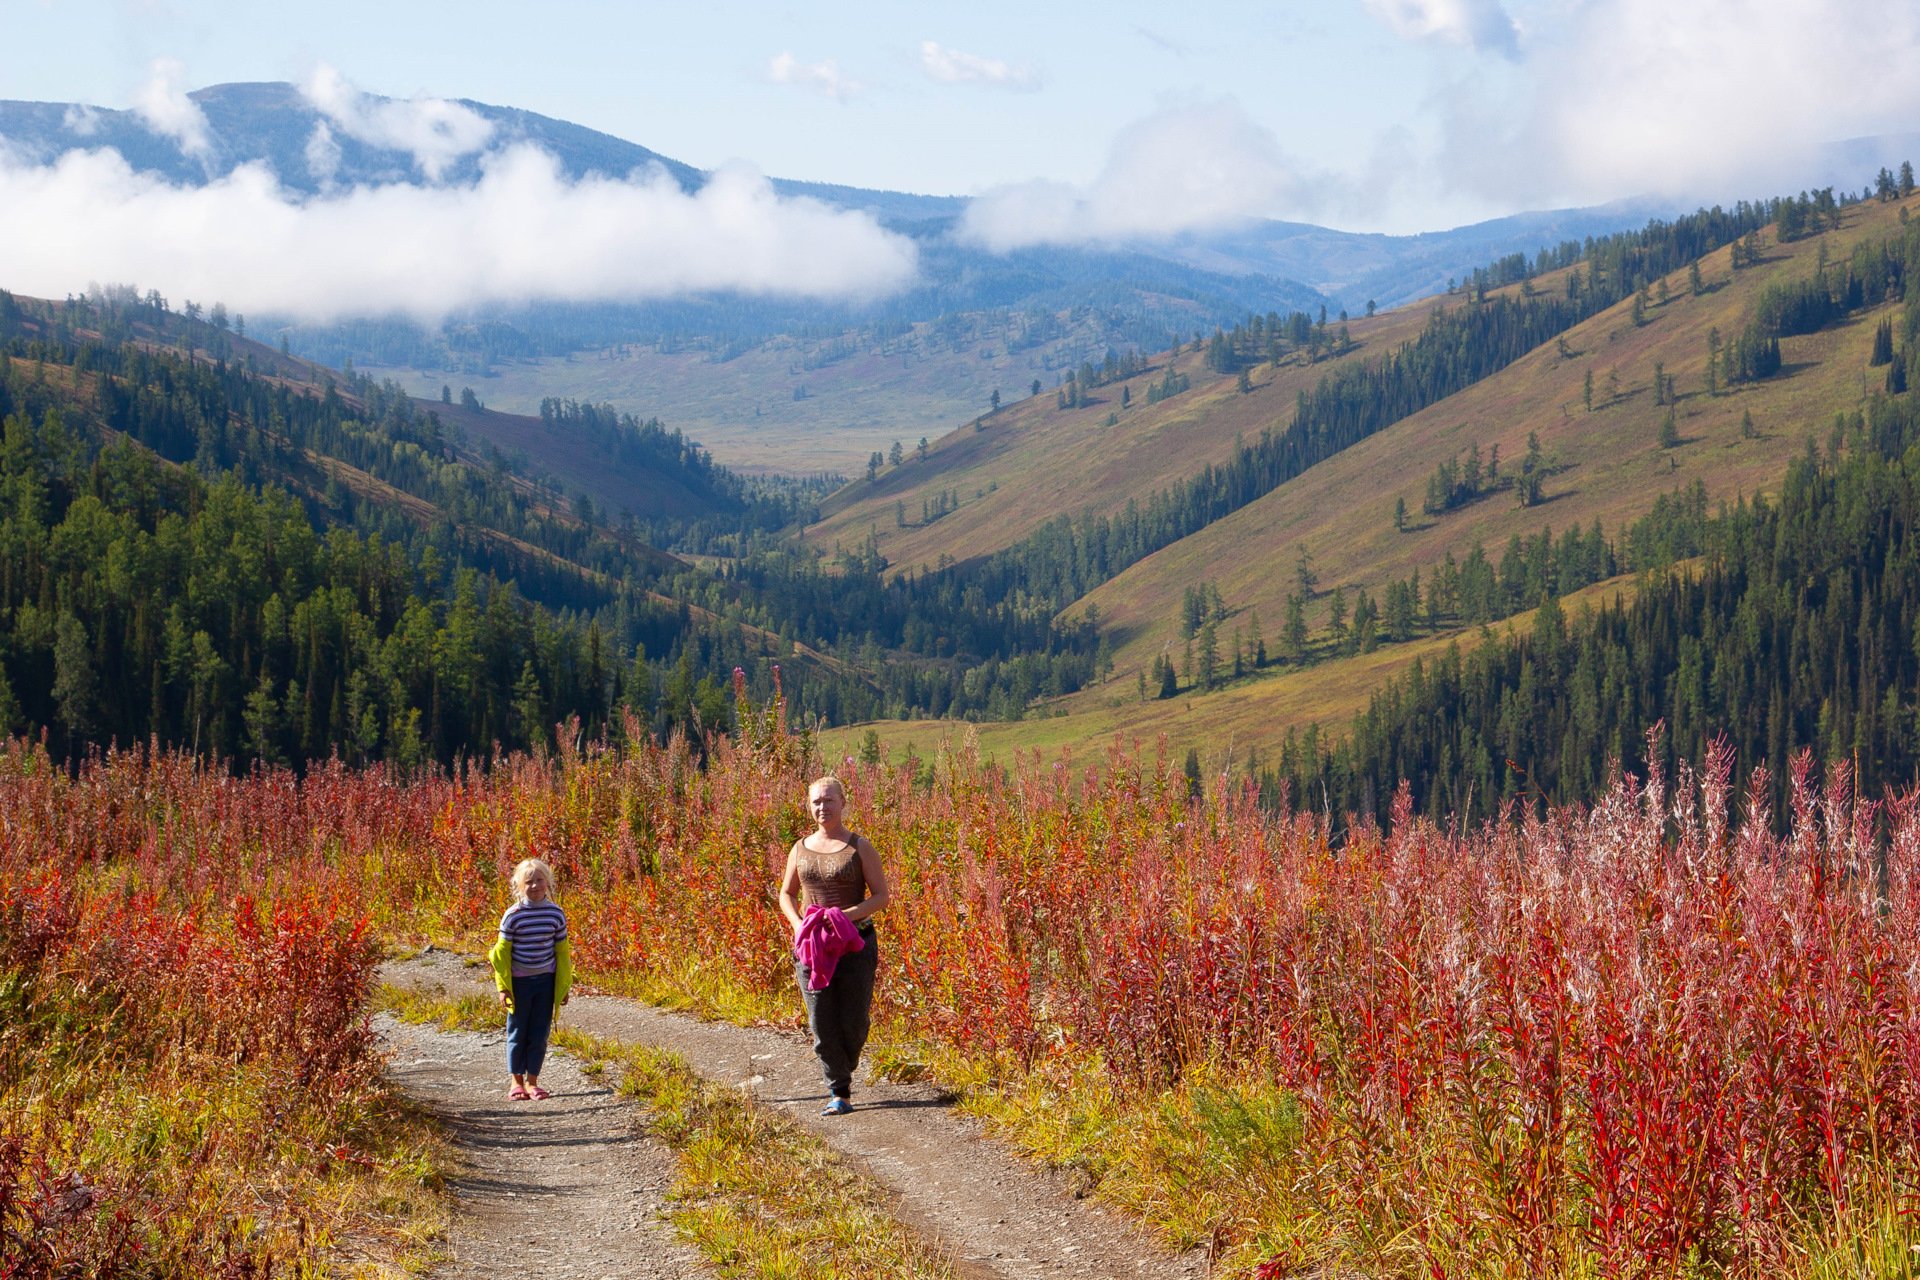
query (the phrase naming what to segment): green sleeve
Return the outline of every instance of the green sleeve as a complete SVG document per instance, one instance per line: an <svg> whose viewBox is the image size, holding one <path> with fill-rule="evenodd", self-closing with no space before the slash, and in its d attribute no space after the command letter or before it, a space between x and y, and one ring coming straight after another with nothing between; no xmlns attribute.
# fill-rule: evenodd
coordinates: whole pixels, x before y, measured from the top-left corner
<svg viewBox="0 0 1920 1280"><path fill-rule="evenodd" d="M557 1004L566 1000L569 994L573 976L570 939L561 939L555 943L556 965L556 974L554 1000Z"/></svg>
<svg viewBox="0 0 1920 1280"><path fill-rule="evenodd" d="M511 994L512 988L512 978L511 967L512 947L510 941L501 935L488 955L498 989Z"/></svg>

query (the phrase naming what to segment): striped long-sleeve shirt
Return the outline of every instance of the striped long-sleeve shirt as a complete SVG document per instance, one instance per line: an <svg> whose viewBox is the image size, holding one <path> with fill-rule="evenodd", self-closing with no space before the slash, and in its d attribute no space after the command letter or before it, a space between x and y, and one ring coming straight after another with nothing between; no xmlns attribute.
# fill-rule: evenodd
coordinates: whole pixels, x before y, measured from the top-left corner
<svg viewBox="0 0 1920 1280"><path fill-rule="evenodd" d="M502 918L499 928L500 935L508 940L512 948L511 971L514 977L524 977L554 972L556 968L556 944L568 937L565 912L549 899L538 903L521 901L508 908Z"/></svg>

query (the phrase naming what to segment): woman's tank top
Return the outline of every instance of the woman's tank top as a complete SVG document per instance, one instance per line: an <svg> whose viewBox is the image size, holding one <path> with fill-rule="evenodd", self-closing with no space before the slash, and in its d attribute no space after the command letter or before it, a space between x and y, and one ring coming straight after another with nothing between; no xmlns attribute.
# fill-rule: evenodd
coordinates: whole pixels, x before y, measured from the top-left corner
<svg viewBox="0 0 1920 1280"><path fill-rule="evenodd" d="M802 910L809 906L836 907L844 910L857 905L867 897L867 887L859 853L857 832L852 840L838 850L822 853L809 848L803 841L800 846L797 867L802 889L801 902Z"/></svg>

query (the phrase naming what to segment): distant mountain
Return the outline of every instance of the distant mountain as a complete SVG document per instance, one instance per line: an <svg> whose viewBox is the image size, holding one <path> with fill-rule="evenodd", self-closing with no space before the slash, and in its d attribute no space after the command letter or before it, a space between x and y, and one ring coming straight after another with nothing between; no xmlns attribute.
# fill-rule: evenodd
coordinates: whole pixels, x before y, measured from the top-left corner
<svg viewBox="0 0 1920 1280"><path fill-rule="evenodd" d="M926 321L954 312L1097 307L1132 317L1142 329L1190 327L1197 319L1228 324L1248 312L1389 307L1441 292L1450 281L1499 258L1627 229L1684 211L1677 200L1635 199L1589 208L1524 213L1449 230L1410 235L1356 234L1297 222L1259 220L1234 229L1124 246L1037 247L998 255L961 242L953 234L968 200L775 178L776 191L870 214L920 247L922 282L905 294L859 306L790 299L704 297L634 305L503 307L459 320L503 322L522 334L527 348L548 354L663 334L734 339L887 320ZM214 85L189 95L206 119L207 147L190 152L137 113L76 104L0 101L0 145L30 162L45 163L74 148L113 147L137 169L183 184L204 183L245 163L265 162L289 191L316 196L334 186L419 182L428 177L418 156L403 147L367 141L380 130L349 131L292 83L270 82ZM436 180L460 185L478 179L486 154L525 141L551 153L570 177L626 175L657 166L690 192L705 184L709 173L625 139L518 108L460 99L457 104L492 127L480 147L438 159ZM1841 142L1793 159L1792 172L1848 187L1920 150L1920 135L1892 135ZM313 353L355 354L352 339L295 331ZM363 112L406 107L400 101L367 94L354 100ZM420 349L446 345L422 332Z"/></svg>

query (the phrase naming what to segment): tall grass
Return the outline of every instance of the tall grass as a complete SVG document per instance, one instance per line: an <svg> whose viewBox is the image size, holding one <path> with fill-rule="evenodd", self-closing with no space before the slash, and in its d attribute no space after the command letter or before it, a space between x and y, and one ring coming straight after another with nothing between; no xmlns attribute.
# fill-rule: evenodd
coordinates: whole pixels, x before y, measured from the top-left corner
<svg viewBox="0 0 1920 1280"><path fill-rule="evenodd" d="M1406 1275L1838 1274L1860 1247L1908 1258L1904 1210L1920 1176L1920 800L1856 798L1844 764L1818 783L1805 756L1794 762L1789 835L1735 796L1724 752L1699 777L1620 779L1599 804L1460 831L1412 817L1402 794L1386 827L1356 821L1335 839L1324 815L1262 812L1245 780L1219 778L1197 799L1168 760L1113 749L1094 768L1036 757L1001 771L954 752L930 789L900 771L839 760L857 827L880 847L897 895L885 919L880 1003L890 1059L931 1061L1023 1140L1069 1161L1180 1240L1207 1240L1229 1264L1275 1276L1327 1265ZM824 763L769 717L753 716L740 741L714 740L703 763L686 745L584 746L406 782L382 770L223 778L173 756L115 753L67 778L19 743L0 762L0 841L9 867L29 848L54 865L186 908L234 891L337 904L390 932L478 939L493 927L513 862L536 851L556 862L582 966L598 979L790 1015L790 960L771 894L788 843L805 830L804 783Z"/></svg>

